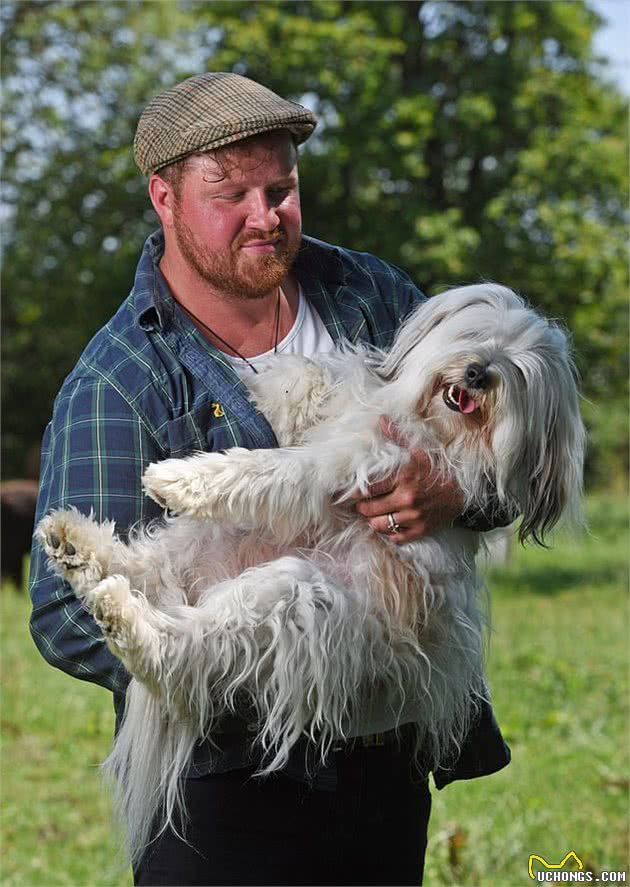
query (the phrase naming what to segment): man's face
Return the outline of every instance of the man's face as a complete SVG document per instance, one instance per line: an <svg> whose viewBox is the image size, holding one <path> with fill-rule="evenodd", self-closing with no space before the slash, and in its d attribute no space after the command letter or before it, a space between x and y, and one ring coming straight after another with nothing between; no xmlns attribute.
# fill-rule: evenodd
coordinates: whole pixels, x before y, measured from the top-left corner
<svg viewBox="0 0 630 887"><path fill-rule="evenodd" d="M301 223L296 151L288 132L266 134L211 155L194 156L188 161L174 205L173 232L180 253L186 263L201 277L217 289L227 294L256 298L266 295L280 283L290 268L300 243Z"/></svg>

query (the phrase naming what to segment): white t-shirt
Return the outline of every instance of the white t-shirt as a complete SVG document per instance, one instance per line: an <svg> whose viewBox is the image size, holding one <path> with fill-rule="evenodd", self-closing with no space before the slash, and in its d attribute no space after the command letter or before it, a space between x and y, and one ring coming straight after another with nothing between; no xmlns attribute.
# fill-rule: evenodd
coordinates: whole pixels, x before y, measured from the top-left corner
<svg viewBox="0 0 630 887"><path fill-rule="evenodd" d="M334 342L315 308L310 304L304 296L300 285L299 290L299 304L296 319L292 327L284 338L278 343L275 353L280 354L299 354L311 359L319 353L325 353L334 350L335 346ZM225 356L239 375L244 378L253 372L249 363L259 370L259 364L275 354L273 348L263 353L249 358L247 362L242 359L224 352Z"/></svg>

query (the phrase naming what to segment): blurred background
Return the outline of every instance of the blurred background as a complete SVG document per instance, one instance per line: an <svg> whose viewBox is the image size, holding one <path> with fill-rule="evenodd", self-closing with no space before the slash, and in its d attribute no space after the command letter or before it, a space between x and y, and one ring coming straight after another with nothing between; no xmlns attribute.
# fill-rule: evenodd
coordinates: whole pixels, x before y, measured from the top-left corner
<svg viewBox="0 0 630 887"><path fill-rule="evenodd" d="M529 2L523 0L243 2L175 0L84 2L4 0L0 9L4 103L1 209L3 230L2 473L6 495L37 478L40 440L58 388L93 333L111 316L130 289L144 238L158 226L130 149L137 120L148 99L181 79L208 70L235 70L313 109L321 123L300 154L304 231L325 240L376 254L403 267L428 295L453 285L493 279L509 285L572 330L589 438L586 484L590 531L577 542L561 541L552 554L512 550L505 564L494 568L495 626L490 665L497 708L515 753L515 764L491 780L452 787L437 797L426 883L524 884L529 852L559 862L571 848L596 870L627 867L627 728L626 487L628 471L628 269L626 247L628 212L628 67L605 60L611 46L627 47L630 23L624 0ZM111 872L107 803L97 785L96 764L105 756L111 733L109 702L104 692L55 673L38 658L28 638L20 564L3 590L5 823L4 884L128 884L128 874Z"/></svg>

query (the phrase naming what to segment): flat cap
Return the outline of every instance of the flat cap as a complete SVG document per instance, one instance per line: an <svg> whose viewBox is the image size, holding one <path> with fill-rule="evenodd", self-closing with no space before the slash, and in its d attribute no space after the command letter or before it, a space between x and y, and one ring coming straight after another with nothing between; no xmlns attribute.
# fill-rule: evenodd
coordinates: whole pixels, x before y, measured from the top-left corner
<svg viewBox="0 0 630 887"><path fill-rule="evenodd" d="M301 105L284 99L257 82L236 74L223 72L212 72L188 78L154 98L147 106L140 117L134 141L134 158L137 165L146 176L192 153L211 151L219 147L268 131L286 129L292 133L298 144L306 140L314 130L317 120L313 113Z"/></svg>

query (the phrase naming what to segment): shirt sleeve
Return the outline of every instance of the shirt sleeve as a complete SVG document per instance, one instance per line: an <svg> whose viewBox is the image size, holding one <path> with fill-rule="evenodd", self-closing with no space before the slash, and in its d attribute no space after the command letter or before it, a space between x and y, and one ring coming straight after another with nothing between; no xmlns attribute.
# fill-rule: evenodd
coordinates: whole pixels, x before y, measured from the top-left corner
<svg viewBox="0 0 630 887"><path fill-rule="evenodd" d="M375 276L381 291L382 297L387 300L392 299L392 309L396 328L406 319L419 304L425 301L427 297L416 285L408 274L396 265L389 263L380 263L379 271L385 270L384 280L381 279L381 275Z"/></svg>
<svg viewBox="0 0 630 887"><path fill-rule="evenodd" d="M396 265L391 265L398 294L398 318L400 323L422 302L426 301L427 297L416 285L408 274Z"/></svg>
<svg viewBox="0 0 630 887"><path fill-rule="evenodd" d="M164 456L154 436L142 418L116 389L107 380L74 378L65 383L56 401L52 419L45 432L42 448L40 483L36 522L53 509L74 506L86 515L93 511L96 520L112 519L116 522L118 532L128 530L136 521L144 521L160 514L159 508L142 494L141 477L146 466ZM122 664L108 649L97 624L63 580L51 573L46 564L46 557L38 543L34 541L31 558L30 590L33 607L30 623L32 637L43 657L52 665L78 678L97 683L117 693L125 691L129 676Z"/></svg>
<svg viewBox="0 0 630 887"><path fill-rule="evenodd" d="M472 507L463 512L454 522L456 526L481 532L485 532L496 529L506 527L515 521L519 516L518 506L514 503L503 503L499 501L495 491L489 491L486 500L481 507Z"/></svg>

